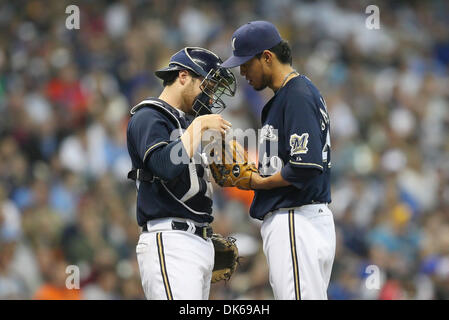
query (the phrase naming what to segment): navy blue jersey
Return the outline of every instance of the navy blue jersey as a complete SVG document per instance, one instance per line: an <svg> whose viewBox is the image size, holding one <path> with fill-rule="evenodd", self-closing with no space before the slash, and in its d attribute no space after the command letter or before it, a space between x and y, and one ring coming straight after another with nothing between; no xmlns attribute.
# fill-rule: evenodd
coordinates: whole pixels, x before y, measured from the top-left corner
<svg viewBox="0 0 449 320"><path fill-rule="evenodd" d="M144 181L136 181L137 187L137 222L142 227L148 220L169 217L178 217L191 219L197 222L212 222L212 190L210 169L204 162L194 160L202 157L193 157L189 160L187 156L187 163L179 161L176 167L177 176L169 181L162 179L155 179L152 183ZM162 100L150 98L135 106L131 111L132 116L128 124L127 133L127 145L133 168L151 171L150 158L162 148L168 148L180 146L183 148L182 143L179 138L184 130L189 126L189 121L174 108Z"/></svg>
<svg viewBox="0 0 449 320"><path fill-rule="evenodd" d="M330 122L325 102L318 90L308 78L302 75L292 79L274 95L264 107L262 113L262 128L259 141L259 170L262 176L270 176L282 170L286 165L295 168L304 168L317 169L320 173L307 181L299 188L293 184L289 186L267 190L256 190L249 214L254 218L263 219L264 215L276 209L296 207L317 202L326 203L331 202L330 181L331 162L330 147Z"/></svg>

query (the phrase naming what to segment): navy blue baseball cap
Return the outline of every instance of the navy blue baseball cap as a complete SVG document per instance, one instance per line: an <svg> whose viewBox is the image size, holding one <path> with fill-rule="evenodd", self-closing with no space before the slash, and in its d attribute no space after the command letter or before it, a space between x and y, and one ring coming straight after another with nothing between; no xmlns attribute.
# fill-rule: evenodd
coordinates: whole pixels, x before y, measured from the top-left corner
<svg viewBox="0 0 449 320"><path fill-rule="evenodd" d="M272 23L265 21L252 21L238 28L232 36L231 43L233 51L233 55L226 60L221 66L225 68L231 68L239 66L265 50L270 49L280 43L282 39L276 27Z"/></svg>

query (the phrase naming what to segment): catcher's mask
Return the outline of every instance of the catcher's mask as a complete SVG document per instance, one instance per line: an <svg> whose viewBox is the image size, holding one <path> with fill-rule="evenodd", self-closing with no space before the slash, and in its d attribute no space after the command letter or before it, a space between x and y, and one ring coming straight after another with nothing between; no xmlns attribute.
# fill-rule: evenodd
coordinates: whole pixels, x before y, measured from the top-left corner
<svg viewBox="0 0 449 320"><path fill-rule="evenodd" d="M233 73L228 70L221 67L222 60L217 55L210 51L203 48L195 47L186 47L173 55L170 60L168 67L155 71L155 75L164 80L169 72L180 70L189 70L195 74L204 78L200 85L201 92L196 98L192 108L196 116L214 113L220 113L226 106L220 97L223 95L234 96L236 88L236 82Z"/></svg>

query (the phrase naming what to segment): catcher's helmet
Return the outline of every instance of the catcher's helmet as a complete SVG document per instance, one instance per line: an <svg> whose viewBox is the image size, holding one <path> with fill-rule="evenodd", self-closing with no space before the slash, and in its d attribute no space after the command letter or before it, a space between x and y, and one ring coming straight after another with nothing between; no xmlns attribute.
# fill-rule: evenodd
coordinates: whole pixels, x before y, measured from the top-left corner
<svg viewBox="0 0 449 320"><path fill-rule="evenodd" d="M156 76L164 80L170 72L181 70L189 70L195 74L204 78L200 85L202 92L196 99L193 106L193 110L197 116L207 114L221 112L226 106L220 97L224 94L230 96L234 96L236 87L236 83L234 75L228 70L221 67L222 60L214 53L203 48L195 47L186 47L173 55L170 59L169 66L155 72Z"/></svg>

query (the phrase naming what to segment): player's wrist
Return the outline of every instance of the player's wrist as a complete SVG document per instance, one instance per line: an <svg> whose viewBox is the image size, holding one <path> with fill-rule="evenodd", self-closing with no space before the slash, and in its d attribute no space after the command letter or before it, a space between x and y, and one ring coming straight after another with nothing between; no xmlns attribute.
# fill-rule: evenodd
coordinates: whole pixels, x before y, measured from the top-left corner
<svg viewBox="0 0 449 320"><path fill-rule="evenodd" d="M191 126L193 126L193 130L196 132L198 132L198 131L202 134L208 129L207 124L207 122L202 119L201 120L201 116L196 118L192 121Z"/></svg>
<svg viewBox="0 0 449 320"><path fill-rule="evenodd" d="M283 187L288 186L291 184L291 183L282 178L280 171L274 175L267 177L263 177L256 173L253 173L251 181L251 185L252 189L266 190Z"/></svg>
<svg viewBox="0 0 449 320"><path fill-rule="evenodd" d="M266 183L267 179L262 177L257 173L252 173L251 178L251 185L250 183L251 188L255 190L259 189L265 189L266 187Z"/></svg>

